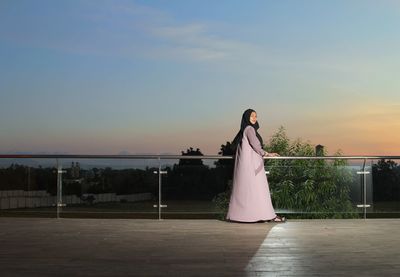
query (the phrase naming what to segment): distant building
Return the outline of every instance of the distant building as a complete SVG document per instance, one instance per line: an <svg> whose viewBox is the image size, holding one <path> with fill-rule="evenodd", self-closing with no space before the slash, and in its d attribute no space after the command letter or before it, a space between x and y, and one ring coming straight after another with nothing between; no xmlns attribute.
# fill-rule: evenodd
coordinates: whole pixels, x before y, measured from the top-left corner
<svg viewBox="0 0 400 277"><path fill-rule="evenodd" d="M80 177L80 166L79 162L73 163L75 162L72 162L71 167L71 179L79 179Z"/></svg>

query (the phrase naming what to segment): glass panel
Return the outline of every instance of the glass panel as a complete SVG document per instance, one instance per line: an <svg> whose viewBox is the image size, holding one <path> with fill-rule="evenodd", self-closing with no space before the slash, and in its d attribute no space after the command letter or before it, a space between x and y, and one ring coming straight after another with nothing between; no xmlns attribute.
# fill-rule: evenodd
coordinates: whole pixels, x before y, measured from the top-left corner
<svg viewBox="0 0 400 277"><path fill-rule="evenodd" d="M82 217L97 218L146 218L153 219L158 218L158 209L153 206L157 203L158 195L158 174L153 173L158 170L158 160L154 159L99 159L95 160L91 159L62 159L64 173L62 183L62 201L65 206L62 208L61 217L71 217L78 218Z"/></svg>
<svg viewBox="0 0 400 277"><path fill-rule="evenodd" d="M357 207L361 202L362 198L360 189L361 183L360 175L356 173L360 171L360 162L356 160L301 160L303 159L291 160L271 159L266 162L266 171L276 213L285 215L289 218L358 218L363 210Z"/></svg>
<svg viewBox="0 0 400 277"><path fill-rule="evenodd" d="M200 218L217 218L222 217L226 206L225 192L230 178L221 164L216 159L183 159L176 160L162 160L163 168L167 173L162 178L162 204L167 205L162 210L162 218L191 218L195 219Z"/></svg>
<svg viewBox="0 0 400 277"><path fill-rule="evenodd" d="M0 159L0 216L44 217L56 217L56 184L57 180L56 163L55 159L29 159L21 158L19 159Z"/></svg>
<svg viewBox="0 0 400 277"><path fill-rule="evenodd" d="M368 215L368 217L398 217L400 214L400 171L399 160L385 160L375 160L371 161L371 167L372 176L370 176L370 186L373 191L373 210Z"/></svg>

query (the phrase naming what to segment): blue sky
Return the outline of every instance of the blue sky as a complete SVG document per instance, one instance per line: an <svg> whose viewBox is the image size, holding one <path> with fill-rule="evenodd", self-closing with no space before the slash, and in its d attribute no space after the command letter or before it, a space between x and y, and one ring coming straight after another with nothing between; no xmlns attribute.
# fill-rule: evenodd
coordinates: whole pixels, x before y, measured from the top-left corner
<svg viewBox="0 0 400 277"><path fill-rule="evenodd" d="M313 143L326 145L331 153L340 148L346 154L400 154L400 121L399 67L400 63L400 4L396 1L148 1L21 1L2 0L0 6L0 152L6 153L11 151L113 154L124 150L133 153L178 153L190 146L199 147L205 154L216 154L221 144L233 138L239 125L242 112L249 107L257 110L261 127L260 132L266 141L282 124L292 138L300 137Z"/></svg>

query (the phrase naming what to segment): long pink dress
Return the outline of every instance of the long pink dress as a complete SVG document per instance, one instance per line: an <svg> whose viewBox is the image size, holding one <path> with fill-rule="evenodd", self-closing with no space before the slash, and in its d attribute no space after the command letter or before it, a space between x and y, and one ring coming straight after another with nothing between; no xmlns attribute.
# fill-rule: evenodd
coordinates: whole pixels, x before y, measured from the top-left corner
<svg viewBox="0 0 400 277"><path fill-rule="evenodd" d="M227 218L229 220L244 222L254 222L264 220L270 220L276 217L274 209L272 205L267 178L265 173L263 156L265 152L262 148L259 140L256 135L255 129L251 126L247 126L244 130L243 135L242 142L237 149L235 161L232 191Z"/></svg>

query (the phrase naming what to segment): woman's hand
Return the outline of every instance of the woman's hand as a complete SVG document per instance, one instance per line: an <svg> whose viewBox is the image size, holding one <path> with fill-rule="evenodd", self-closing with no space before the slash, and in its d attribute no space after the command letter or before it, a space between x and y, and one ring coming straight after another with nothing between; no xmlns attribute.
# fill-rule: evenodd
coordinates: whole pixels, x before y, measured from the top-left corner
<svg viewBox="0 0 400 277"><path fill-rule="evenodd" d="M277 153L268 153L266 151L264 156L267 157L276 157L281 156Z"/></svg>

